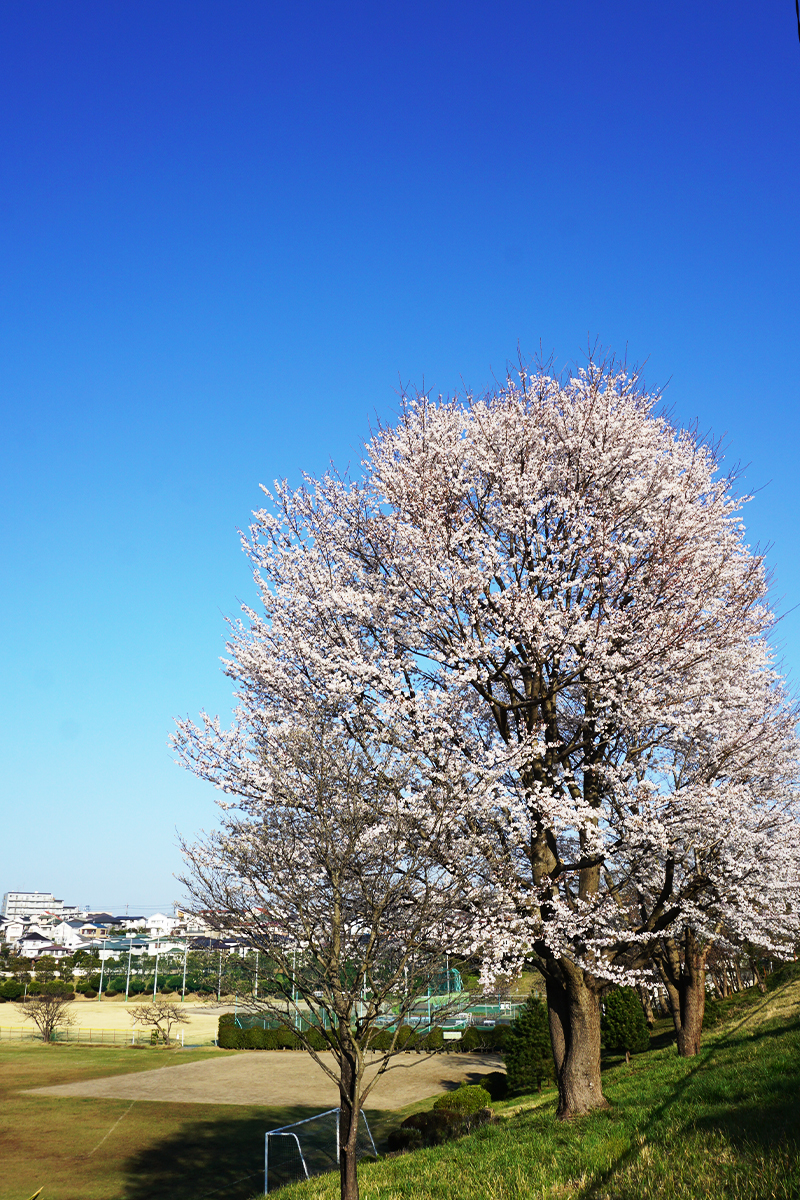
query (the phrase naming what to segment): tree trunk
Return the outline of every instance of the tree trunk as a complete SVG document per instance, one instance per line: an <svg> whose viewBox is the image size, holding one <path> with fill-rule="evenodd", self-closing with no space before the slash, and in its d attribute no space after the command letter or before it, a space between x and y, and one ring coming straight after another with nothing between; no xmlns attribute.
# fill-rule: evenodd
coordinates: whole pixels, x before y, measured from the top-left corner
<svg viewBox="0 0 800 1200"><path fill-rule="evenodd" d="M343 1052L341 1059L339 1130L339 1150L340 1192L341 1200L358 1200L359 1194L356 1153L359 1115L359 1083L356 1062Z"/></svg>
<svg viewBox="0 0 800 1200"><path fill-rule="evenodd" d="M650 990L647 986L640 984L637 989L645 1014L647 1024L649 1029L653 1029L655 1022L655 1018Z"/></svg>
<svg viewBox="0 0 800 1200"><path fill-rule="evenodd" d="M766 985L758 969L755 959L751 957L748 961L749 961L756 985L761 995L766 994Z"/></svg>
<svg viewBox="0 0 800 1200"><path fill-rule="evenodd" d="M678 1053L683 1057L690 1057L699 1053L705 1003L705 962L708 946L702 952L691 930L686 927L680 950L674 938L664 938L654 957L665 987L677 1038Z"/></svg>
<svg viewBox="0 0 800 1200"><path fill-rule="evenodd" d="M733 959L733 966L737 988L737 992L741 992L744 988L740 967L738 959Z"/></svg>
<svg viewBox="0 0 800 1200"><path fill-rule="evenodd" d="M559 1092L558 1115L563 1120L607 1105L603 1096L600 1068L600 1014L599 991L581 969L563 959L547 976L546 983L550 1030Z"/></svg>
<svg viewBox="0 0 800 1200"><path fill-rule="evenodd" d="M687 928L685 932L682 971L679 986L681 1013L681 1028L678 1032L678 1054L686 1058L699 1054L705 1003L705 954L701 952L691 930Z"/></svg>

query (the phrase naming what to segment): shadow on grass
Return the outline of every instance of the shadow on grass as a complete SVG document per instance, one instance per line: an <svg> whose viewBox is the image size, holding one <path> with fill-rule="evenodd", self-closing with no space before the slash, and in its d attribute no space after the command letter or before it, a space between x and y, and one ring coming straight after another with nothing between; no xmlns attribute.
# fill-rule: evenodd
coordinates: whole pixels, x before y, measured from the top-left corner
<svg viewBox="0 0 800 1200"><path fill-rule="evenodd" d="M315 1115L319 1108L296 1107L273 1114L266 1110L263 1116L188 1121L178 1132L144 1147L125 1164L126 1178L125 1200L203 1200L204 1196L218 1200L245 1200L263 1191L264 1149L265 1132L280 1125Z"/></svg>
<svg viewBox="0 0 800 1200"><path fill-rule="evenodd" d="M125 1164L126 1184L124 1200L212 1200L246 1200L263 1192L265 1135L268 1130L318 1115L320 1107L297 1106L278 1110L265 1109L263 1115L201 1119L187 1122L176 1132L143 1148ZM367 1114L375 1144L381 1149L390 1130L398 1122L398 1113L374 1111ZM335 1142L329 1147L328 1129L324 1148L330 1161L324 1167L335 1166ZM313 1153L309 1163L313 1169Z"/></svg>
<svg viewBox="0 0 800 1200"><path fill-rule="evenodd" d="M652 1108L639 1130L648 1140L662 1138L673 1140L680 1134L695 1131L721 1133L733 1147L767 1155L778 1147L795 1146L800 1150L800 1055L777 1058L772 1043L800 1030L800 1020L782 1021L778 1019L751 1033L743 1029L744 1021L701 1052L683 1078L669 1086L662 1102ZM609 1184L639 1154L639 1146L634 1142L609 1168L596 1176L582 1194L585 1200L606 1195ZM730 1052L756 1045L760 1061L768 1060L770 1070L755 1070L750 1079L743 1082L738 1064L725 1058ZM747 1100L741 1099L743 1086L748 1092ZM624 1105L618 1114L624 1121Z"/></svg>

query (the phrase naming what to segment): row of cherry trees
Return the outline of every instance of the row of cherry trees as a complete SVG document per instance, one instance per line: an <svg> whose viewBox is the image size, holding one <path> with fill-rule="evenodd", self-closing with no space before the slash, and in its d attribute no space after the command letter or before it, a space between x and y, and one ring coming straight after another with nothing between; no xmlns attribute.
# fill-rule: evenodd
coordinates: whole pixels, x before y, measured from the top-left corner
<svg viewBox="0 0 800 1200"><path fill-rule="evenodd" d="M176 741L186 765L228 792L228 847L271 793L270 757L277 734L323 712L367 756L390 751L403 783L384 792L426 843L426 865L458 884L459 923L451 942L482 956L486 978L533 960L545 979L562 1117L602 1105L599 998L609 985L658 977L667 990L683 1055L700 1047L707 953L749 945L785 956L798 936L797 715L767 643L774 623L763 559L744 543L743 504L713 447L668 421L635 376L606 363L592 363L564 380L525 371L487 398L406 398L396 426L376 430L357 478L328 474L295 490L276 483L245 538L262 604L233 626L226 669L236 685L239 706L230 731L211 718L180 722Z"/></svg>

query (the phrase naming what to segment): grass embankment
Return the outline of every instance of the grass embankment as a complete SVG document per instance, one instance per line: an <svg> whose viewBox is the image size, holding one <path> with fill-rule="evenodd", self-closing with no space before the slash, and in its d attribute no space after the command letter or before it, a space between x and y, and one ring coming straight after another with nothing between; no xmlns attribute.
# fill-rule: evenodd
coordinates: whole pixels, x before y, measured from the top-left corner
<svg viewBox="0 0 800 1200"><path fill-rule="evenodd" d="M556 1122L554 1094L516 1106L496 1106L500 1120L467 1138L439 1147L362 1165L360 1175L362 1200L399 1200L406 1197L448 1200L691 1200L720 1196L734 1200L797 1200L800 1195L800 981L794 981L763 998L754 993L737 997L727 1021L709 1034L697 1059L679 1059L671 1044L636 1057L629 1066L616 1061L603 1075L609 1109L569 1123ZM329 1174L280 1192L281 1200L335 1200L339 1181Z"/></svg>

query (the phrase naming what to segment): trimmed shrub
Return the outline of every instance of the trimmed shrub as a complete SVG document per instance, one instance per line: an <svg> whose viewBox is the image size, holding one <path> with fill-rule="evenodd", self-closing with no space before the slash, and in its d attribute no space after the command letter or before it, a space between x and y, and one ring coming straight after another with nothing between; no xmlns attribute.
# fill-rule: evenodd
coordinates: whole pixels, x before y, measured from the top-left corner
<svg viewBox="0 0 800 1200"><path fill-rule="evenodd" d="M419 1042L419 1048L424 1051L437 1051L443 1049L444 1045L444 1040L443 1031L440 1027L436 1027L429 1030L428 1034Z"/></svg>
<svg viewBox="0 0 800 1200"><path fill-rule="evenodd" d="M510 1095L527 1094L535 1090L541 1091L542 1081L554 1079L555 1072L551 1046L548 1015L546 1005L537 997L531 994L505 1037L504 1058L506 1066L508 1091Z"/></svg>
<svg viewBox="0 0 800 1200"><path fill-rule="evenodd" d="M244 1029L235 1024L234 1014L227 1013L220 1016L218 1026L218 1046L228 1049L245 1049L268 1050L284 1049L297 1050L305 1048L297 1035L291 1030L286 1028L274 1029L265 1029L259 1026ZM305 1034L313 1050L323 1050L328 1047L322 1031L310 1028Z"/></svg>
<svg viewBox="0 0 800 1200"><path fill-rule="evenodd" d="M435 1146L468 1133L492 1120L491 1110L486 1108L470 1113L460 1112L450 1109L435 1109L431 1111L413 1114L402 1122L401 1126L390 1134L387 1140L389 1151L401 1151L412 1150L427 1146Z"/></svg>
<svg viewBox="0 0 800 1200"><path fill-rule="evenodd" d="M607 1049L627 1053L640 1053L649 1049L650 1039L645 1016L640 999L636 991L630 987L620 987L607 994L604 1000L604 1012L601 1023L601 1030L604 1044Z"/></svg>
<svg viewBox="0 0 800 1200"><path fill-rule="evenodd" d="M508 1079L506 1073L501 1071L495 1071L489 1073L482 1077L480 1086L487 1091L491 1098L492 1103L504 1100L507 1098L509 1091Z"/></svg>
<svg viewBox="0 0 800 1200"><path fill-rule="evenodd" d="M20 983L13 979L6 979L0 987L0 1001L15 1001L23 996L25 989L24 984Z"/></svg>
<svg viewBox="0 0 800 1200"><path fill-rule="evenodd" d="M445 1110L465 1114L470 1114L489 1107L492 1098L489 1093L482 1085L470 1085L463 1082L458 1089L445 1093L436 1099L433 1106L434 1110Z"/></svg>

